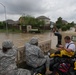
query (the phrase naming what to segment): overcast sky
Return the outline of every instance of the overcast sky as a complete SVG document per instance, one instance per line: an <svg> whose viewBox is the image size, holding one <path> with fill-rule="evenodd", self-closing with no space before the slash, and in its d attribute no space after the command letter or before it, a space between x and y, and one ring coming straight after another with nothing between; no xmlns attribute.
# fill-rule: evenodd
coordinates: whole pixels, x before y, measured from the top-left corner
<svg viewBox="0 0 76 75"><path fill-rule="evenodd" d="M18 20L21 15L31 15L36 17L44 15L45 16L50 18L52 22L53 20L55 22L59 16L60 17L61 17L65 20L69 22L70 22L74 21L76 24L76 0L0 0L0 3L2 3L6 8L6 12L7 12L6 16L8 16L6 18L9 19ZM4 7L0 4L0 21L5 20L5 16Z"/></svg>

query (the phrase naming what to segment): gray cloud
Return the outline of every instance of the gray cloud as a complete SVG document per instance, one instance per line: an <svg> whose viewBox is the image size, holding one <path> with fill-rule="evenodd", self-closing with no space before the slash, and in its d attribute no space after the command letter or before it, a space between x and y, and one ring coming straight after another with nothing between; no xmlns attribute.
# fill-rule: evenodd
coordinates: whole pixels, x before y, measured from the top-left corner
<svg viewBox="0 0 76 75"><path fill-rule="evenodd" d="M1 3L2 3L6 6L7 12L7 18L13 19L16 20L23 14L28 15L32 15L36 17L42 15L44 15L48 17L53 21L56 21L59 16L60 18L60 16L64 19L71 22L72 21L74 20L76 23L76 16L75 18L76 12L76 0L1 0L0 4ZM0 5L0 15L2 16L4 13L5 15L3 7ZM0 18L0 20L2 19L4 18Z"/></svg>
<svg viewBox="0 0 76 75"><path fill-rule="evenodd" d="M11 0L9 0L7 3L7 7L9 12L7 13L12 14L20 14L24 13L28 14L35 13L45 13L46 10L47 12L47 9L43 7L43 0L12 0L12 3Z"/></svg>

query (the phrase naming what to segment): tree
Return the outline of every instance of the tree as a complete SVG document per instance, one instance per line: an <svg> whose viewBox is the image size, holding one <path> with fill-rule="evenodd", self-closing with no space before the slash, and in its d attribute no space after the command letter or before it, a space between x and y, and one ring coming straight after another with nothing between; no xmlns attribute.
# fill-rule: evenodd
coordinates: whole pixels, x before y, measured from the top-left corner
<svg viewBox="0 0 76 75"><path fill-rule="evenodd" d="M62 26L61 30L62 28L62 31L66 31L67 30L66 26Z"/></svg>
<svg viewBox="0 0 76 75"><path fill-rule="evenodd" d="M30 25L34 28L39 28L40 26L44 26L44 21L41 21L37 19L34 17L27 15L29 16L21 16L19 19L19 21L21 25L26 25L24 26Z"/></svg>
<svg viewBox="0 0 76 75"><path fill-rule="evenodd" d="M59 17L56 22L56 26L59 30L62 26L64 24L62 23L62 19L63 18Z"/></svg>
<svg viewBox="0 0 76 75"><path fill-rule="evenodd" d="M74 27L75 24L73 20L70 24L72 28L73 27Z"/></svg>
<svg viewBox="0 0 76 75"><path fill-rule="evenodd" d="M5 29L5 27L6 23L2 21L1 23L0 21L0 29Z"/></svg>

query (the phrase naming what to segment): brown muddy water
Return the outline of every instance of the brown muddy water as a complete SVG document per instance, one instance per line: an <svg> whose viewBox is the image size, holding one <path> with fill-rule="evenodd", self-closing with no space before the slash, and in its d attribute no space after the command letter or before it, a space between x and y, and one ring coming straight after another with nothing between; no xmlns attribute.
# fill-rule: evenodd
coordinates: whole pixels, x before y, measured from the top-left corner
<svg viewBox="0 0 76 75"><path fill-rule="evenodd" d="M9 39L13 41L14 45L18 47L22 46L27 42L33 37L37 37L39 41L40 42L49 40L51 36L50 33L51 32L45 32L47 33L36 34L32 33L34 34L24 33L7 33L9 34L4 33L0 33L0 47L2 47L2 43L4 40L8 40Z"/></svg>

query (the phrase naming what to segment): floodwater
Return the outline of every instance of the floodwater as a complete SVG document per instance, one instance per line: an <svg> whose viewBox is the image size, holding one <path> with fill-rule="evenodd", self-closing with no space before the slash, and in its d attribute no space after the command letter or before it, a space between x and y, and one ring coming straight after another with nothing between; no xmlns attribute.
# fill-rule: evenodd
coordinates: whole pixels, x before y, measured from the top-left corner
<svg viewBox="0 0 76 75"><path fill-rule="evenodd" d="M46 33L37 34L31 33L33 34L25 33L7 33L9 34L4 33L0 33L0 47L2 47L2 43L4 40L8 40L8 39L12 40L15 46L18 47L22 46L27 42L33 37L37 37L39 41L39 42L46 41L52 38L49 37L51 37L50 32L46 32Z"/></svg>
<svg viewBox="0 0 76 75"><path fill-rule="evenodd" d="M4 33L0 33L0 49L2 47L2 43L4 40L8 40L8 39L12 40L15 46L18 47L22 46L27 42L33 37L37 37L39 41L39 43L44 41L51 40L51 48L54 49L56 48L57 41L57 37L55 36L50 32L46 32L46 33L37 34L31 33L33 34L25 33L7 33L9 34ZM75 32L75 28L70 29L72 30L66 31L64 32L67 33Z"/></svg>

